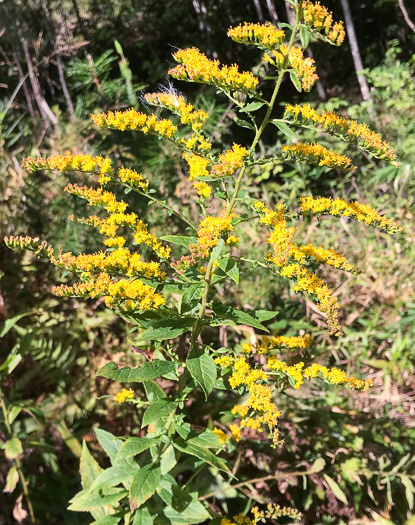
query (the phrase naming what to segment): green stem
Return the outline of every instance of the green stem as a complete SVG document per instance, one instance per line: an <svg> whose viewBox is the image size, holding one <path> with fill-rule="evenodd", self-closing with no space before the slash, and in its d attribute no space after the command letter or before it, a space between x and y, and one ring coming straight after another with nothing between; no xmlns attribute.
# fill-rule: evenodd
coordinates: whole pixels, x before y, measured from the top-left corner
<svg viewBox="0 0 415 525"><path fill-rule="evenodd" d="M259 141L262 134L266 126L269 122L272 111L285 74L287 70L289 54L294 43L299 23L299 13L301 9L302 0L299 0L299 4L296 13L296 19L288 46L283 66L281 67L273 93L269 103L267 111L260 127L257 132L249 149L249 152L252 152ZM210 261L206 269L205 282L205 286L201 302L201 306L198 318L192 330L190 346L190 352L195 346L201 329L206 308L208 296L211 285L211 281L214 261ZM225 219L231 215L246 169L245 165L241 170L237 179L232 197L227 207L225 214ZM183 384L185 380L185 372L181 378Z"/></svg>
<svg viewBox="0 0 415 525"><path fill-rule="evenodd" d="M36 521L32 504L28 490L27 485L24 474L22 469L22 465L19 457L14 459L14 460L19 477L22 487L23 493L25 497L29 513L31 523L35 525ZM0 402L3 414L5 424L7 432L10 438L14 437L12 429L9 423L8 417L8 413L6 405L4 399L3 393L0 386Z"/></svg>

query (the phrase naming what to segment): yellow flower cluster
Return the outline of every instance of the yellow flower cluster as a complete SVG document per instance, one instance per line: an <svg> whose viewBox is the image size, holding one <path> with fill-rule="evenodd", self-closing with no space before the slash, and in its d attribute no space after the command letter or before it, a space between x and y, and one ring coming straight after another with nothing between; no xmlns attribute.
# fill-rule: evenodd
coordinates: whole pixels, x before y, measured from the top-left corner
<svg viewBox="0 0 415 525"><path fill-rule="evenodd" d="M222 518L220 524L221 525L254 525L258 522L254 519L250 519L250 518L246 516L244 517L243 513L234 516L232 521L231 519L226 518Z"/></svg>
<svg viewBox="0 0 415 525"><path fill-rule="evenodd" d="M303 377L302 370L304 366L304 362L300 362L294 365L290 366L283 362L279 360L274 356L270 356L267 361L267 367L271 370L275 370L284 374L288 376L293 379L294 383L293 387L296 389L300 388L301 384L303 384Z"/></svg>
<svg viewBox="0 0 415 525"><path fill-rule="evenodd" d="M300 348L304 349L309 348L312 343L311 335L307 334L303 336L294 336L290 337L284 336L275 336L271 337L267 336L262 336L260 345L244 344L241 351L246 354L266 354L270 350L277 348L286 347L291 349L296 348ZM220 358L224 360L224 357ZM221 366L223 366L221 362Z"/></svg>
<svg viewBox="0 0 415 525"><path fill-rule="evenodd" d="M134 391L131 389L126 389L124 388L123 390L117 393L114 397L114 401L121 404L127 401L127 400L134 399Z"/></svg>
<svg viewBox="0 0 415 525"><path fill-rule="evenodd" d="M256 507L251 508L251 512L254 516L255 520L263 522L265 521L264 518L268 520L273 520L277 519L281 517L288 517L297 521L301 521L303 514L296 509L288 507L280 507L280 505L269 503L265 511L261 511Z"/></svg>
<svg viewBox="0 0 415 525"><path fill-rule="evenodd" d="M338 46L343 43L345 36L345 32L343 22L334 22L332 15L327 9L318 2L314 3L307 0L302 3L303 16L304 22L309 28L317 31L325 36L330 43Z"/></svg>
<svg viewBox="0 0 415 525"><path fill-rule="evenodd" d="M326 249L321 246L316 247L311 244L307 244L299 247L298 250L304 257L313 258L315 261L323 263L338 269L357 274L358 270L352 265L351 265L343 255L332 249ZM295 258L301 262L305 261L298 258Z"/></svg>
<svg viewBox="0 0 415 525"><path fill-rule="evenodd" d="M32 252L38 256L51 257L53 254L53 250L52 246L45 241L40 241L38 237L33 238L28 236L5 236L4 239L5 244L11 249L15 249L28 250Z"/></svg>
<svg viewBox="0 0 415 525"><path fill-rule="evenodd" d="M235 64L231 66L221 65L218 60L210 60L196 48L179 49L172 57L180 64L168 72L174 77L181 80L210 84L224 90L235 90L245 92L253 92L258 84L258 79L250 72L239 72L238 66Z"/></svg>
<svg viewBox="0 0 415 525"><path fill-rule="evenodd" d="M302 265L307 257L315 257L320 262L324 262L333 266L346 270L349 266L345 258L333 250L326 250L321 247L300 247L292 241L294 233L294 227L288 228L284 217L285 209L284 205L279 205L276 211L272 211L263 202L257 201L253 205L255 210L261 214L261 222L270 226L272 232L267 240L274 251L266 255L266 260L276 265L281 276L295 281L295 290L307 293L316 297L321 311L327 315L331 333L336 333L341 329L337 319L339 306L338 301L332 296L332 292L318 276L310 272ZM298 261L292 264L289 259Z"/></svg>
<svg viewBox="0 0 415 525"><path fill-rule="evenodd" d="M65 285L61 285L52 289L56 296L88 296L92 298L99 297L105 297L105 303L110 309L123 304L127 310L149 310L156 309L165 303L164 298L159 294L155 292L153 288L137 280L122 279L113 281L110 275L105 273L101 273L97 276L91 275L87 281L75 284L71 286Z"/></svg>
<svg viewBox="0 0 415 525"><path fill-rule="evenodd" d="M191 126L193 131L197 131L201 129L204 123L208 118L208 114L203 110L194 110L194 105L188 104L183 96L173 93L165 92L163 93L151 93L145 95L145 100L150 104L168 109L181 117L181 123Z"/></svg>
<svg viewBox="0 0 415 525"><path fill-rule="evenodd" d="M206 182L202 181L195 181L193 185L196 190L198 195L203 198L207 198L211 195L212 191L212 188Z"/></svg>
<svg viewBox="0 0 415 525"><path fill-rule="evenodd" d="M147 192L149 184L149 180L145 179L142 174L139 173L134 170L127 168L121 168L117 174L121 181L129 186L143 190L145 192Z"/></svg>
<svg viewBox="0 0 415 525"><path fill-rule="evenodd" d="M334 199L328 198L315 198L311 196L306 197L301 197L301 210L303 214L313 214L317 215L324 214L329 214L338 217L350 217L356 220L388 231L394 233L402 229L391 219L382 216L369 205L357 202L347 202L339 198Z"/></svg>
<svg viewBox="0 0 415 525"><path fill-rule="evenodd" d="M56 155L46 158L24 158L22 162L22 167L30 171L44 170L64 172L73 171L78 171L97 174L99 175L99 184L105 184L111 180L113 173L110 159L107 157L104 158L100 156L95 157L87 154L75 155L68 152L64 155Z"/></svg>
<svg viewBox="0 0 415 525"><path fill-rule="evenodd" d="M284 157L289 160L294 160L305 161L318 166L322 166L332 168L341 168L347 170L354 170L357 168L351 164L351 159L345 155L341 155L317 143L312 144L306 143L307 144L299 143L290 145L283 146Z"/></svg>
<svg viewBox="0 0 415 525"><path fill-rule="evenodd" d="M189 169L189 176L190 180L194 180L199 177L209 176L209 172L207 168L209 164L209 160L201 156L187 152L183 152L183 158L187 161Z"/></svg>
<svg viewBox="0 0 415 525"><path fill-rule="evenodd" d="M292 68L300 79L303 89L308 92L319 78L316 73L315 61L308 57L304 58L303 53L300 47L292 47L288 55L288 46L284 44L277 50L270 51L264 55L264 60L279 68Z"/></svg>
<svg viewBox="0 0 415 525"><path fill-rule="evenodd" d="M309 294L316 297L320 311L327 315L328 323L330 329L330 333L339 333L341 329L338 319L339 304L336 298L332 296L332 292L324 282L324 281L301 265L295 263L293 264L287 264L280 268L279 272L281 276L293 280L295 283L294 290Z"/></svg>
<svg viewBox="0 0 415 525"><path fill-rule="evenodd" d="M243 166L243 159L247 152L247 149L235 143L234 142L232 149L228 150L225 152L219 155L219 163L212 166L211 170L212 176L217 177L227 177L233 175L237 170Z"/></svg>
<svg viewBox="0 0 415 525"><path fill-rule="evenodd" d="M257 383L267 379L267 374L261 369L252 369L244 356L240 356L232 363L232 374L228 380L232 388L236 388L242 385L246 386L250 395L245 406L235 405L232 410L232 414L241 416L240 428L250 428L261 431L261 424L266 424L272 432L274 429L274 442L278 441L278 432L275 428L278 423L278 419L281 414L272 401L272 392L269 386ZM256 412L255 417L246 417L250 408ZM219 363L220 358L214 361Z"/></svg>
<svg viewBox="0 0 415 525"><path fill-rule="evenodd" d="M229 243L233 243L237 241L236 236L228 236L229 233L233 231L234 228L232 224L232 220L235 216L223 217L208 216L201 221L198 233L197 249L201 257L207 257L210 249L218 245L219 239L223 236L227 237L226 241Z"/></svg>
<svg viewBox="0 0 415 525"><path fill-rule="evenodd" d="M330 383L337 385L344 384L348 388L363 391L367 391L371 387L372 383L370 380L361 380L352 376L348 377L344 372L336 368L327 369L327 367L314 363L304 370L303 375L309 379L318 377L321 373L321 377Z"/></svg>
<svg viewBox="0 0 415 525"><path fill-rule="evenodd" d="M249 44L257 46L262 49L271 49L281 44L284 37L284 31L276 29L274 26L268 23L264 24L245 23L233 28L229 28L227 35L235 41L239 43Z"/></svg>
<svg viewBox="0 0 415 525"><path fill-rule="evenodd" d="M133 109L130 109L122 112L118 111L91 115L92 119L97 126L124 131L137 129L146 134L148 133L168 138L173 137L177 130L177 127L168 119L157 120L155 115L148 116Z"/></svg>
<svg viewBox="0 0 415 525"><path fill-rule="evenodd" d="M295 123L308 125L312 124L316 124L324 131L354 143L363 150L372 153L375 157L387 160L395 164L396 155L388 142L382 140L381 136L373 131L365 124L358 124L357 121L350 120L335 113L329 112L323 112L320 114L308 104L300 105L293 105L287 104L285 107L285 113L284 118L293 118Z"/></svg>
<svg viewBox="0 0 415 525"><path fill-rule="evenodd" d="M153 261L148 263L141 260L140 254L136 253L131 253L129 249L119 248L109 253L101 252L90 254L80 254L76 256L69 252L65 253L60 253L57 257L51 256L51 262L56 265L67 269L74 272L86 272L94 274L103 272L110 274L123 274L129 277L139 276L164 280L166 274L160 270L160 263Z"/></svg>
<svg viewBox="0 0 415 525"><path fill-rule="evenodd" d="M123 246L126 240L122 237L116 237L117 228L120 226L127 226L131 228L134 233L134 239L137 244L144 243L151 247L156 254L163 259L169 257L171 250L169 246L165 246L154 236L147 231L147 226L139 219L135 213L124 214L128 204L123 201L117 201L116 196L112 193L105 191L101 188L95 189L85 186L81 186L69 184L64 190L87 200L90 206L95 206L102 207L109 213L109 217L103 219L92 215L89 219L82 219L77 221L83 223L90 224L97 228L101 234L105 235L110 238L103 242L108 246Z"/></svg>

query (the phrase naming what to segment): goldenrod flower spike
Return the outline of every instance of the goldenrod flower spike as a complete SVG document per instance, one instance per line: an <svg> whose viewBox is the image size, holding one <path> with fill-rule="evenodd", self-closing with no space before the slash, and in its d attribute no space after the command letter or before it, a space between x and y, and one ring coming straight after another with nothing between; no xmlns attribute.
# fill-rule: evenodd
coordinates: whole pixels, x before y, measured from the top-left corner
<svg viewBox="0 0 415 525"><path fill-rule="evenodd" d="M24 158L22 162L22 167L30 171L46 170L51 171L67 172L80 171L88 173L94 173L99 175L99 184L105 184L111 180L113 173L111 162L109 158L99 156L95 157L87 154L72 154L68 152L64 155L56 155L46 158Z"/></svg>
<svg viewBox="0 0 415 525"><path fill-rule="evenodd" d="M219 240L223 235L229 243L230 238L232 245L240 239L227 235L232 232L234 228L232 224L232 220L235 216L235 215L227 217L221 217L209 216L201 221L198 233L198 239L196 247L200 257L208 257L210 249L218 245Z"/></svg>
<svg viewBox="0 0 415 525"><path fill-rule="evenodd" d="M237 170L243 166L243 159L247 153L247 149L235 143L234 142L232 149L228 150L225 152L219 155L219 163L213 165L211 169L212 176L217 178L224 177L228 177L233 175Z"/></svg>
<svg viewBox="0 0 415 525"><path fill-rule="evenodd" d="M114 401L115 401L120 404L124 403L128 400L130 400L134 399L134 391L131 389L126 389L124 388L123 390L117 393L114 397Z"/></svg>
<svg viewBox="0 0 415 525"><path fill-rule="evenodd" d="M199 131L202 127L204 123L208 118L208 114L203 110L194 110L194 106L186 103L186 101L184 97L175 93L165 92L160 93L150 93L145 95L145 100L150 104L168 109L181 117L181 123L189 125L193 131Z"/></svg>
<svg viewBox="0 0 415 525"><path fill-rule="evenodd" d="M334 45L340 46L343 43L345 36L344 26L342 21L336 22L333 21L332 13L318 2L314 3L307 0L302 3L303 18L305 25L310 29L319 33L325 40Z"/></svg>
<svg viewBox="0 0 415 525"><path fill-rule="evenodd" d="M246 23L229 29L227 35L237 42L245 44L254 45L262 49L273 49L277 47L281 44L284 37L284 31L279 30L269 23L263 24Z"/></svg>
<svg viewBox="0 0 415 525"><path fill-rule="evenodd" d="M346 170L352 171L356 169L356 166L353 166L350 158L344 155L341 155L317 143L311 144L297 143L299 144L288 145L283 147L283 153L285 158L289 160L294 160L305 161L318 166L332 168L340 168Z"/></svg>
<svg viewBox="0 0 415 525"><path fill-rule="evenodd" d="M296 105L286 104L284 119L290 118L295 123L299 125L309 125L315 124L323 131L355 144L361 149L372 154L377 158L388 160L393 164L398 166L395 161L396 155L388 142L382 140L381 136L373 131L365 124L358 124L357 121L347 119L333 112L325 112L319 113L308 104L300 105Z"/></svg>
<svg viewBox="0 0 415 525"><path fill-rule="evenodd" d="M255 91L259 81L251 72L239 72L238 66L235 64L231 66L221 65L218 60L210 60L196 48L182 49L173 54L173 58L180 64L168 72L176 79L187 81L203 83L215 86L226 91L232 90L239 91L246 93L251 93Z"/></svg>
<svg viewBox="0 0 415 525"><path fill-rule="evenodd" d="M156 309L165 304L164 298L151 287L138 280L130 280L126 279L112 280L110 274L102 273L97 276L90 276L87 281L75 284L71 286L61 285L52 289L56 296L68 296L83 297L88 296L92 298L101 297L105 297L105 304L110 308L114 308L122 304L128 310L151 310Z"/></svg>
<svg viewBox="0 0 415 525"><path fill-rule="evenodd" d="M130 109L122 112L118 111L98 114L91 114L91 118L97 126L111 129L115 129L123 131L128 130L139 130L145 134L149 133L167 138L173 138L178 128L168 119L158 120L155 115L148 116L133 109Z"/></svg>
<svg viewBox="0 0 415 525"><path fill-rule="evenodd" d="M288 46L284 44L280 46L279 50L273 50L265 53L263 59L280 69L284 66L293 69L296 73L301 82L302 88L308 92L319 78L316 73L315 61L308 57L304 58L302 48L293 46L288 55Z"/></svg>
<svg viewBox="0 0 415 525"><path fill-rule="evenodd" d="M5 244L10 248L13 249L29 250L38 256L50 257L53 255L54 251L51 245L49 245L46 241L42 241L37 237L33 238L29 236L5 236L4 239Z"/></svg>
<svg viewBox="0 0 415 525"><path fill-rule="evenodd" d="M393 220L381 215L369 205L357 202L348 202L338 198L334 199L328 198L315 198L311 196L301 197L301 212L304 214L311 214L316 215L327 214L339 217L349 217L377 228L385 230L391 233L394 233L403 230Z"/></svg>

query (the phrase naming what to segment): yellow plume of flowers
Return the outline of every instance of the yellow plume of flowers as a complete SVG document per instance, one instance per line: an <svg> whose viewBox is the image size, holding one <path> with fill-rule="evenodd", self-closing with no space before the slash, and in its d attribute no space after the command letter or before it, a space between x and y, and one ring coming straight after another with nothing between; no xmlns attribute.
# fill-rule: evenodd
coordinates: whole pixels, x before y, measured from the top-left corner
<svg viewBox="0 0 415 525"><path fill-rule="evenodd" d="M285 112L284 119L292 118L294 123L301 125L305 125L316 124L324 131L356 144L359 148L372 154L377 158L388 160L393 164L398 166L395 161L396 155L388 142L382 140L381 136L373 131L365 124L360 124L356 121L345 118L333 112L323 112L320 114L308 104L300 105L295 105L287 104L285 107Z"/></svg>
<svg viewBox="0 0 415 525"><path fill-rule="evenodd" d="M262 49L272 49L281 44L284 37L284 31L279 30L269 23L263 24L246 23L229 29L227 35L237 42L247 44L254 45Z"/></svg>
<svg viewBox="0 0 415 525"><path fill-rule="evenodd" d="M51 262L55 265L77 273L86 272L94 274L103 272L110 274L122 274L131 277L139 276L164 280L166 274L160 270L160 263L153 261L148 263L141 260L140 254L132 253L127 249L119 248L109 253L101 252L90 254L81 254L74 256L71 252L61 253L57 257L51 256Z"/></svg>
<svg viewBox="0 0 415 525"><path fill-rule="evenodd" d="M343 43L345 36L344 26L342 21L336 22L333 21L332 13L328 11L326 7L322 6L319 2L314 3L307 0L302 3L303 20L307 27L319 33L330 43L338 46Z"/></svg>
<svg viewBox="0 0 415 525"><path fill-rule="evenodd" d="M257 354L255 355L266 354L270 350L283 347L291 349L296 348L300 348L304 349L309 348L312 343L311 335L307 334L303 336L294 336L290 337L286 336L275 336L271 337L267 336L262 336L260 345L244 344L241 351L246 354Z"/></svg>
<svg viewBox="0 0 415 525"><path fill-rule="evenodd" d="M100 184L105 184L110 181L113 175L113 170L111 164L111 160L107 157L96 156L96 157L86 154L72 154L68 152L64 155L57 155L51 156L46 159L40 157L36 158L29 157L22 160L22 167L30 172L42 170L65 172L78 171L100 175L98 180Z"/></svg>
<svg viewBox="0 0 415 525"><path fill-rule="evenodd" d="M89 224L97 228L99 232L107 236L112 239L103 241L108 246L123 246L125 242L122 237L116 237L117 228L120 226L127 226L131 228L134 234L134 239L137 244L144 243L151 247L158 256L162 258L168 258L171 250L169 246L165 246L154 236L147 231L147 226L139 219L135 213L124 214L128 204L123 201L118 201L113 193L105 191L101 188L95 189L85 186L79 186L76 184L70 184L64 189L69 193L76 195L87 200L90 206L102 207L109 213L109 217L103 219L93 216L88 219L77 219L78 222Z"/></svg>
<svg viewBox="0 0 415 525"><path fill-rule="evenodd" d="M258 84L258 78L254 76L251 72L239 72L238 66L235 64L231 66L221 65L218 60L210 60L196 48L179 49L172 57L180 64L169 71L170 75L177 79L186 81L202 83L212 85L224 90L232 90L241 91L247 93L253 92Z"/></svg>
<svg viewBox="0 0 415 525"><path fill-rule="evenodd" d="M188 165L189 169L189 176L190 180L194 180L200 177L209 176L210 174L207 168L209 164L209 160L199 155L187 152L183 152L183 157L186 161Z"/></svg>
<svg viewBox="0 0 415 525"><path fill-rule="evenodd" d="M70 296L83 297L88 296L92 298L101 297L105 297L105 304L110 308L114 308L122 304L127 310L153 310L165 304L164 298L151 287L138 280L130 280L126 279L112 280L110 274L102 273L97 276L90 275L87 281L75 284L71 286L66 285L62 285L52 288L53 292L58 296Z"/></svg>
<svg viewBox="0 0 415 525"><path fill-rule="evenodd" d="M168 109L181 117L181 123L184 124L190 125L193 131L199 131L202 127L204 123L208 118L208 114L203 110L194 110L194 105L188 104L183 96L173 93L165 92L163 93L149 93L144 96L145 100L150 104Z"/></svg>
<svg viewBox="0 0 415 525"><path fill-rule="evenodd" d="M247 153L247 149L235 143L234 142L232 149L228 150L223 153L219 155L219 163L213 165L211 169L212 175L214 177L227 177L233 175L237 170L243 166L243 158Z"/></svg>
<svg viewBox="0 0 415 525"><path fill-rule="evenodd" d="M234 228L232 224L232 220L235 216L235 215L227 217L221 217L209 216L202 220L197 234L198 238L197 244L196 246L200 256L207 257L210 249L218 245L219 239L223 236L228 237L228 234L233 231ZM234 243L236 239L232 239Z"/></svg>
<svg viewBox="0 0 415 525"><path fill-rule="evenodd" d="M91 114L91 118L97 126L111 129L115 129L123 131L128 130L135 130L137 129L146 134L148 133L167 138L172 138L175 134L178 128L168 119L157 120L155 115L148 116L143 113L139 113L134 108L120 112L120 111L97 114Z"/></svg>
<svg viewBox="0 0 415 525"><path fill-rule="evenodd" d="M334 199L328 198L315 198L311 196L301 197L301 212L304 214L311 214L315 215L328 214L338 217L349 217L380 229L383 229L391 233L394 233L403 230L394 221L381 215L369 205L357 202L347 202L339 198Z"/></svg>
<svg viewBox="0 0 415 525"><path fill-rule="evenodd" d="M283 67L292 68L295 72L301 82L302 88L308 92L319 78L316 73L315 61L308 57L304 58L302 50L300 47L292 47L288 55L288 46L284 44L280 46L279 50L275 50L265 53L263 59L280 69Z"/></svg>
<svg viewBox="0 0 415 525"><path fill-rule="evenodd" d="M195 181L193 185L197 192L197 193L200 197L207 198L211 195L212 191L212 188L206 182L202 181Z"/></svg>
<svg viewBox="0 0 415 525"><path fill-rule="evenodd" d="M305 161L318 166L333 168L339 168L352 171L356 169L356 166L353 166L350 158L344 155L341 155L317 143L311 144L297 143L299 144L288 145L283 147L284 157L289 160L294 160Z"/></svg>

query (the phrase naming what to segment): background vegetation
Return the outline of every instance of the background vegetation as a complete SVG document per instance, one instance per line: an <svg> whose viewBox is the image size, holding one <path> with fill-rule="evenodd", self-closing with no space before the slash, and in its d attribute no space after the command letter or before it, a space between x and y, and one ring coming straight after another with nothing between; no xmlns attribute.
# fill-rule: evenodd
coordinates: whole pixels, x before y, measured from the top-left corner
<svg viewBox="0 0 415 525"><path fill-rule="evenodd" d="M290 504L305 513L304 523L414 523L415 463L415 386L413 341L415 337L415 231L414 227L415 123L415 47L414 6L393 0L371 2L349 2L370 97L360 87L349 43L335 50L316 44L311 46L321 80L311 97L317 107L340 111L368 123L396 147L401 168L383 167L368 159L351 175L284 162L267 171L260 167L250 174L257 188L273 204L277 193L289 202L310 191L324 196L356 197L383 211L392 211L405 230L394 237L335 220L323 239L313 223L304 223L304 236L326 246L348 245L350 259L365 272L345 279L329 274L342 306L343 337L327 339L324 319L308 300L297 297L283 280L270 281L257 268L232 297L242 307L279 310L271 330L293 336L302 330L315 336L315 359L346 368L358 369L375 382L368 394L312 389L300 397L290 390L280 399L285 445L270 456L259 442L239 453L244 472L263 469L265 475L279 471L281 476L267 486L280 495L280 505ZM286 21L289 13L283 1L254 0L249 2L187 0L183 2L122 0L7 0L0 3L1 65L0 106L0 236L50 233L47 240L67 251L92 251L99 240L66 219L80 203L61 196L67 181L63 176L29 175L20 168L21 157L39 154L45 156L67 150L113 156L146 173L168 195L180 195L192 211L192 196L180 157L160 143L132 135L120 135L116 147L108 134L97 132L88 119L91 112L132 106L142 108L141 92L161 84L168 87L165 75L175 48L193 45L226 63L237 62L246 67L251 55L225 37L227 28L242 21ZM0 422L0 445L6 441L7 427L23 441L22 468L26 476L35 512L41 524L87 524L87 515L66 511L68 501L79 489L79 460L82 440L86 440L97 458L104 459L92 428L97 425L117 435L135 433L138 423L132 406L114 409L107 380L95 377L95 371L110 359L133 364L137 354L127 338L128 329L99 302L58 301L48 290L59 278L51 266L0 245L0 378L8 425ZM7 459L1 462L0 523L10 524L25 518ZM233 111L225 99L212 115L212 134L225 144L229 143ZM128 199L157 233L167 217L130 194ZM195 86L191 99L212 114L214 92ZM263 231L248 231L253 253L265 240ZM276 130L262 139L268 148L286 141ZM250 335L243 327L235 327L236 334L220 333L221 342ZM294 474L303 462L317 471L306 479ZM287 84L282 87L287 100L305 100ZM325 2L338 18L344 18L341 2ZM232 494L226 493L230 514L245 510L232 507ZM259 500L255 488L245 489L252 501ZM232 138L244 142L243 131L235 129ZM206 426L202 409L195 424ZM209 398L209 403L221 404L221 398ZM319 470L324 459L324 477ZM314 139L310 131L303 138Z"/></svg>

